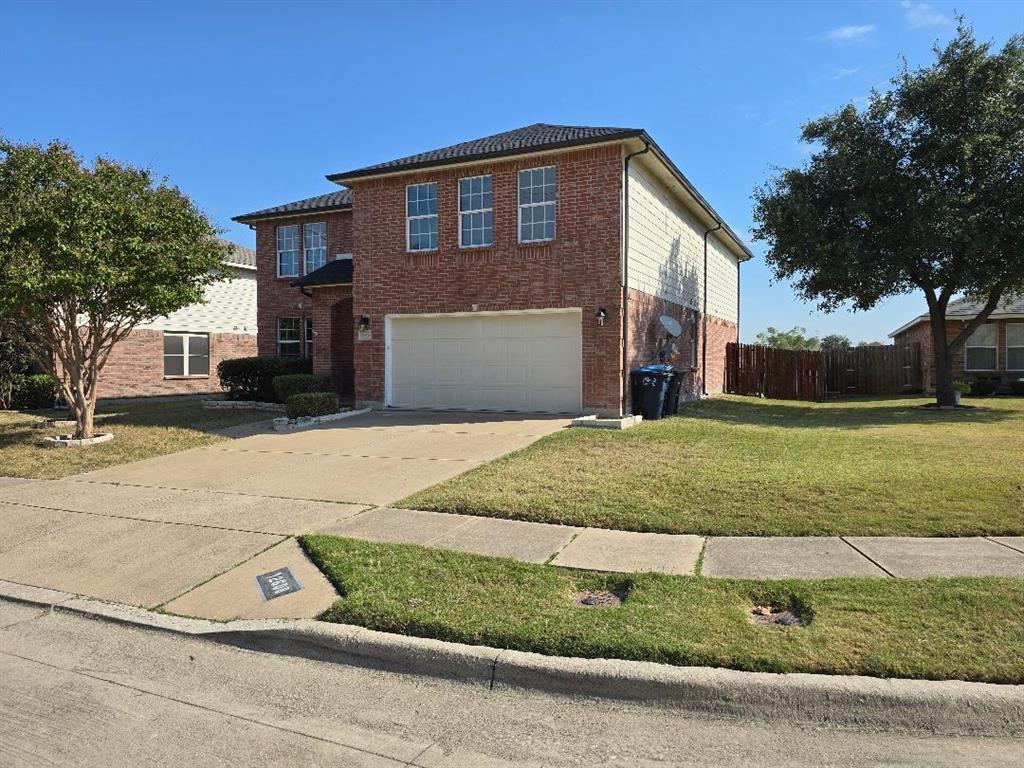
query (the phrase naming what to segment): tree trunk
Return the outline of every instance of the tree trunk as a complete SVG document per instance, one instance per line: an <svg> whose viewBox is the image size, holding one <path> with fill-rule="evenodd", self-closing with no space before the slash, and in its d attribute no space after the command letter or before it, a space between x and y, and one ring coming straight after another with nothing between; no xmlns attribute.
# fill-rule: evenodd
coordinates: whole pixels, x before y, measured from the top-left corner
<svg viewBox="0 0 1024 768"><path fill-rule="evenodd" d="M85 439L93 437L94 421L95 399L85 395L81 386L75 392L74 404L72 409L77 423L75 435L75 439Z"/></svg>
<svg viewBox="0 0 1024 768"><path fill-rule="evenodd" d="M953 356L949 348L946 327L944 308L936 307L930 310L930 318L935 376L936 401L939 406L954 406L956 402L955 392L952 386L953 382Z"/></svg>

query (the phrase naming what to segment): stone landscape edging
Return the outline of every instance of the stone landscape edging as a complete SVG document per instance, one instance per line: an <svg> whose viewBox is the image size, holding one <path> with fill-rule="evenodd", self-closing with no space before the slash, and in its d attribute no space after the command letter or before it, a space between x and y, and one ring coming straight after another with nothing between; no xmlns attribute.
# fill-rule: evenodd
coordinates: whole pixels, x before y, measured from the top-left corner
<svg viewBox="0 0 1024 768"><path fill-rule="evenodd" d="M367 408L347 410L319 416L300 417L294 421L284 417L273 419L274 430L279 432L300 430L314 427L320 424L341 420L370 413L374 409L367 407Z"/></svg>
<svg viewBox="0 0 1024 768"><path fill-rule="evenodd" d="M429 675L502 690L526 688L564 695L580 695L656 704L702 715L805 725L822 725L957 736L1016 738L1024 727L1024 686L951 681L934 681L809 674L778 674L698 667L679 667L649 662L558 657L385 633L360 627L308 620L237 620L224 623L157 613L136 607L84 598L69 593L0 580L0 599L136 627L208 639L249 649L375 668L399 673Z"/></svg>

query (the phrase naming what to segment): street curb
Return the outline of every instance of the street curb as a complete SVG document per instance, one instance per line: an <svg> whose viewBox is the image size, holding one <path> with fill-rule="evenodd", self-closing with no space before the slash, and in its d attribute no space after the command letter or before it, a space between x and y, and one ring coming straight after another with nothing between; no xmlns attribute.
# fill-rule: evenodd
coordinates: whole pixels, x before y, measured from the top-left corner
<svg viewBox="0 0 1024 768"><path fill-rule="evenodd" d="M0 580L0 599L137 627L203 638L248 649L461 681L495 690L528 689L564 695L580 695L658 705L701 715L783 723L957 736L1017 738L1024 727L1024 686L948 681L885 679L857 676L761 673L699 667L678 667L648 662L557 657L392 634L354 626L307 620L238 620L224 623L161 614L130 606L85 598L67 593Z"/></svg>

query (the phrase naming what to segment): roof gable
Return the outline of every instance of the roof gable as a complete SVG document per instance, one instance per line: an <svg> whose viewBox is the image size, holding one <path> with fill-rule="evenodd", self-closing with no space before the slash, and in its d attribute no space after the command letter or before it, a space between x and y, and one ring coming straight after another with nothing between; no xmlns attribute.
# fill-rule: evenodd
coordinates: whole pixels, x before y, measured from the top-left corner
<svg viewBox="0 0 1024 768"><path fill-rule="evenodd" d="M259 210L249 213L233 217L234 222L247 223L263 219L316 213L337 210L352 209L352 192L348 189L340 189L329 193Z"/></svg>

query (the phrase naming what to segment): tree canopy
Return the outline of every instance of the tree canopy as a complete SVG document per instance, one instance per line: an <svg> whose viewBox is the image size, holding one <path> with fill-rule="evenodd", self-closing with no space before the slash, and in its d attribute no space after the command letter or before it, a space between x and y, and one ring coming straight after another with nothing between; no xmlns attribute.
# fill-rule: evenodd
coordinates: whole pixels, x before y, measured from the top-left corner
<svg viewBox="0 0 1024 768"><path fill-rule="evenodd" d="M934 64L912 71L904 64L887 93L874 92L863 112L852 105L804 125L802 139L815 148L804 167L780 170L755 193L754 238L768 244L765 258L777 279L791 280L798 295L829 312L845 306L867 311L886 298L917 291L923 292L932 318L935 352L941 399L953 400L949 367L953 353L1006 296L1024 289L1024 36L1012 36L1000 51L994 52L990 43L978 42L962 18L954 38L946 47L936 46ZM957 294L981 299L986 310L962 332L948 341L945 336L945 309Z"/></svg>
<svg viewBox="0 0 1024 768"><path fill-rule="evenodd" d="M141 323L203 300L205 288L222 277L223 261L230 247L215 237L216 229L192 201L177 188L154 178L152 172L100 157L89 167L64 143L20 145L0 138L0 318L6 318L40 365L54 371L79 423L79 436L91 435L96 379L114 345Z"/></svg>
<svg viewBox="0 0 1024 768"><path fill-rule="evenodd" d="M814 350L819 348L820 343L818 337L806 336L806 328L796 326L789 330L781 330L771 327L757 335L755 339L757 344L784 349L799 350Z"/></svg>

